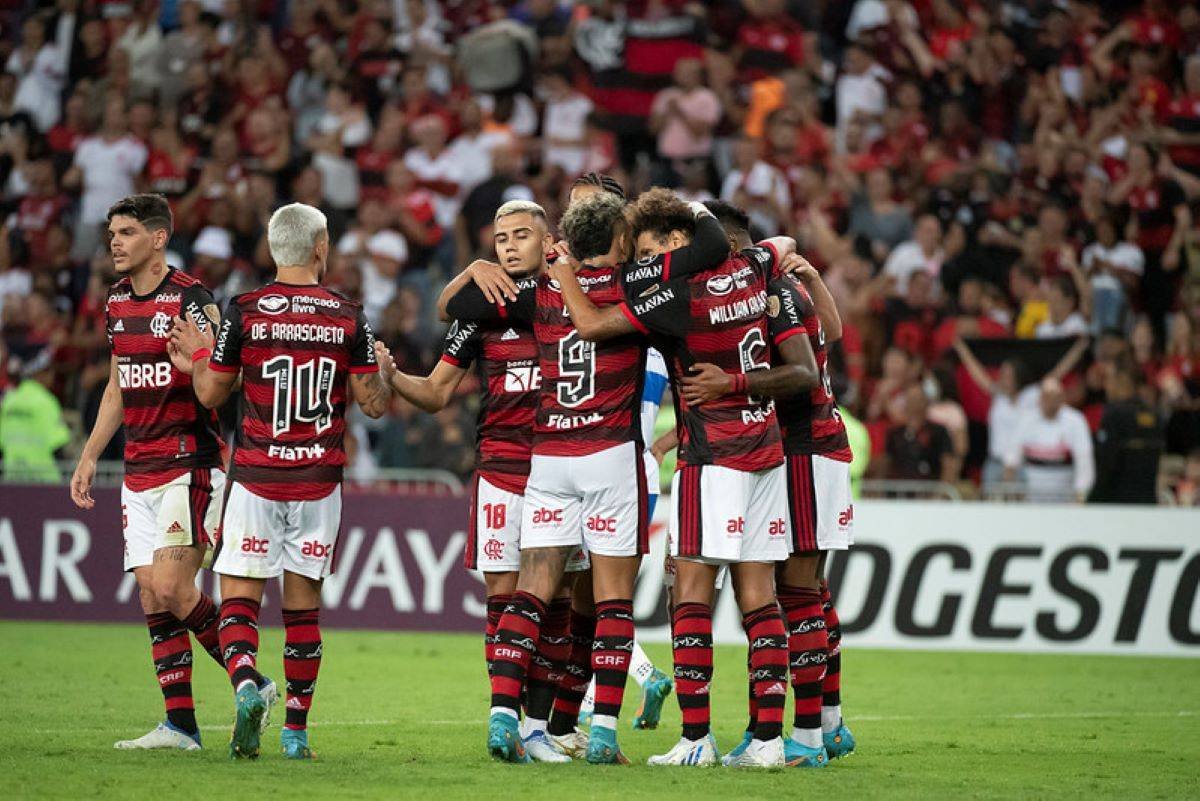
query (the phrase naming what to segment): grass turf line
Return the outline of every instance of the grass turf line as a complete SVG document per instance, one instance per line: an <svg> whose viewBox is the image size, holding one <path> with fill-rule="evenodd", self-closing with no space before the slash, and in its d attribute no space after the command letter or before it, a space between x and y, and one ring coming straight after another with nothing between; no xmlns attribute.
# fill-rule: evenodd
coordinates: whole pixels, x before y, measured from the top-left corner
<svg viewBox="0 0 1200 801"><path fill-rule="evenodd" d="M0 797L11 798L209 799L227 797L352 798L523 799L783 799L816 793L856 798L1037 797L1196 798L1200 793L1196 757L1200 752L1200 670L1196 660L1089 656L1050 656L847 650L844 656L843 691L847 719L859 741L859 753L819 771L758 772L649 768L644 759L669 748L678 736L678 707L672 697L657 732L633 732L627 728L640 693L630 681L619 735L623 749L635 764L629 767L502 765L490 760L484 747L488 699L480 637L465 635L326 631L322 669L310 722L317 763L291 764L279 755L280 704L258 761L232 763L226 755L233 696L223 672L196 647L193 679L205 747L201 753L117 752L112 742L142 734L163 717L143 626L0 622ZM723 750L737 743L745 722L744 649L728 646L717 650L713 729ZM264 628L259 665L283 687L280 627ZM661 668L670 665L667 645L646 648Z"/></svg>

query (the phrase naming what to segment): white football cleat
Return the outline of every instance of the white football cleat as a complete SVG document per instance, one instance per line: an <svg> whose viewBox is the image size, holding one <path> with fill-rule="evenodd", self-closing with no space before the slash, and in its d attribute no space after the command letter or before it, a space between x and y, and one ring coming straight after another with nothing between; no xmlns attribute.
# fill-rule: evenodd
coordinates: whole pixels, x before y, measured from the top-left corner
<svg viewBox="0 0 1200 801"><path fill-rule="evenodd" d="M581 759L585 757L589 741L589 735L577 728L570 733L563 735L546 734L547 739L558 752L574 759Z"/></svg>
<svg viewBox="0 0 1200 801"><path fill-rule="evenodd" d="M157 727L146 734L136 739L119 741L114 744L114 748L122 750L172 749L188 751L201 750L199 735L191 736L165 722L160 722Z"/></svg>
<svg viewBox="0 0 1200 801"><path fill-rule="evenodd" d="M258 688L261 697L265 705L265 710L260 721L260 733L265 733L269 726L273 708L279 700L279 693L277 685L273 680L264 677L266 682Z"/></svg>
<svg viewBox="0 0 1200 801"><path fill-rule="evenodd" d="M772 740L766 741L753 739L743 752L727 763L727 767L738 768L763 768L767 769L784 768L786 764L782 737L778 737Z"/></svg>
<svg viewBox="0 0 1200 801"><path fill-rule="evenodd" d="M568 763L572 761L571 757L559 750L552 742L545 731L537 730L523 740L526 752L533 761L547 763Z"/></svg>
<svg viewBox="0 0 1200 801"><path fill-rule="evenodd" d="M647 764L656 766L669 765L692 766L713 766L718 764L719 756L714 738L711 733L698 740L692 740L682 737L674 747L667 753L649 757Z"/></svg>

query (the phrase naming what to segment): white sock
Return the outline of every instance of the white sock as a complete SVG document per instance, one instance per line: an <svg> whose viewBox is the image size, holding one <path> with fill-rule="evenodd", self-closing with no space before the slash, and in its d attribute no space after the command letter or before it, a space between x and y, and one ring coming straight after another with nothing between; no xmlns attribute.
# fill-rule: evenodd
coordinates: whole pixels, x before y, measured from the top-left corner
<svg viewBox="0 0 1200 801"><path fill-rule="evenodd" d="M492 706L490 712L492 715L500 713L510 716L515 720L520 719L516 711L510 708L502 706Z"/></svg>
<svg viewBox="0 0 1200 801"><path fill-rule="evenodd" d="M543 719L535 719L527 716L521 721L520 730L521 739L526 739L536 732L545 732L547 725L547 721Z"/></svg>
<svg viewBox="0 0 1200 801"><path fill-rule="evenodd" d="M823 745L821 729L803 729L794 727L792 731L791 739L796 742L810 748L819 748Z"/></svg>
<svg viewBox="0 0 1200 801"><path fill-rule="evenodd" d="M596 684L594 675L589 684L583 700L580 707L580 714L589 713L594 709L595 691Z"/></svg>
<svg viewBox="0 0 1200 801"><path fill-rule="evenodd" d="M636 680L639 685L644 687L646 683L654 672L655 668L653 664L638 642L635 639L629 667L629 674Z"/></svg>
<svg viewBox="0 0 1200 801"><path fill-rule="evenodd" d="M607 728L615 731L617 724L617 717L606 715L594 715L592 721L592 730L594 731L596 727Z"/></svg>
<svg viewBox="0 0 1200 801"><path fill-rule="evenodd" d="M821 714L822 726L823 733L831 733L837 730L842 724L842 717L840 704L833 706L823 706Z"/></svg>

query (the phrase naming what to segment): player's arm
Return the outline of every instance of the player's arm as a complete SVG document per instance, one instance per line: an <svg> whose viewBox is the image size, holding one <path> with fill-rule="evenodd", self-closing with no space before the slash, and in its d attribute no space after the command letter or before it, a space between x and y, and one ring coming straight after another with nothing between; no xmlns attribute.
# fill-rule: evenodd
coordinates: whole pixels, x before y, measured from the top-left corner
<svg viewBox="0 0 1200 801"><path fill-rule="evenodd" d="M825 335L826 344L838 341L842 336L842 322L835 301L817 271L808 260L796 251L783 258L780 267L782 272L789 273L799 280L808 291Z"/></svg>
<svg viewBox="0 0 1200 801"><path fill-rule="evenodd" d="M374 419L382 417L389 408L392 394L389 377L396 369L390 353L386 348L378 348L373 331L363 312L360 308L357 315L355 335L351 345L349 368L350 375L349 384L352 397L366 415Z"/></svg>
<svg viewBox="0 0 1200 801"><path fill-rule="evenodd" d="M691 368L690 374L680 380L680 392L689 405L697 405L731 394L745 394L778 398L803 393L816 387L820 380L815 358L807 336L790 336L779 343L778 348L786 363L766 370L756 370L743 374L731 374L710 363L698 363Z"/></svg>
<svg viewBox="0 0 1200 801"><path fill-rule="evenodd" d="M677 429L673 428L658 438L653 444L650 449L651 454L660 465L661 465L665 457L669 452L677 447L679 443Z"/></svg>
<svg viewBox="0 0 1200 801"><path fill-rule="evenodd" d="M232 393L239 378L240 368L240 343L241 313L236 303L231 301L221 325L219 340L213 337L213 326L207 325L202 329L195 318L187 314L176 318L170 334L168 349L172 362L190 364L193 390L197 398L205 408L214 409L223 404Z"/></svg>
<svg viewBox="0 0 1200 801"><path fill-rule="evenodd" d="M638 330L622 311L623 305L614 305L598 307L590 301L582 289L575 274L573 259L560 256L550 268L552 278L557 282L572 322L582 339L589 341L601 341L632 333Z"/></svg>
<svg viewBox="0 0 1200 801"><path fill-rule="evenodd" d="M450 301L469 285L473 284L490 305L502 307L509 302L515 302L518 297L518 289L512 277L498 264L484 260L476 260L464 269L447 284L440 295L437 303L439 318L445 322L459 316L450 313L448 308Z"/></svg>
<svg viewBox="0 0 1200 801"><path fill-rule="evenodd" d="M95 503L90 493L94 478L99 455L104 451L123 422L123 401L120 391L117 358L114 354L111 358L109 379L102 396L96 421L80 455L79 460L71 480L71 498L78 507L85 509L93 509Z"/></svg>
<svg viewBox="0 0 1200 801"><path fill-rule="evenodd" d="M424 411L435 413L447 406L453 394L467 373L467 369L451 362L444 355L427 377L412 376L395 369L392 357L384 344L377 342L375 346L377 360L380 365L381 375L385 375L391 390Z"/></svg>
<svg viewBox="0 0 1200 801"><path fill-rule="evenodd" d="M998 393L997 386L978 359L971 351L969 347L962 338L956 336L953 342L953 348L959 356L963 365L974 382L989 395L994 395Z"/></svg>
<svg viewBox="0 0 1200 801"><path fill-rule="evenodd" d="M683 277L713 269L721 265L730 255L729 241L721 225L702 203L693 202L688 204L692 210L696 220L694 234L691 242L687 245L665 254L662 277L663 281L679 277Z"/></svg>

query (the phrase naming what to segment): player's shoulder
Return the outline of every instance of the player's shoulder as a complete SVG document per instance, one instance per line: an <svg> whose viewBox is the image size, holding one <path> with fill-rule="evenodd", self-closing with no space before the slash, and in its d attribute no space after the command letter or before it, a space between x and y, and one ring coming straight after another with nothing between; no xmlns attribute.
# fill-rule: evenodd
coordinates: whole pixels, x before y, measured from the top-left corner
<svg viewBox="0 0 1200 801"><path fill-rule="evenodd" d="M120 278L109 287L108 292L108 297L109 301L126 299L132 291L132 283L130 277L126 276Z"/></svg>
<svg viewBox="0 0 1200 801"><path fill-rule="evenodd" d="M184 289L195 287L205 288L203 282L198 278L180 269L174 269L171 273L169 281L172 285Z"/></svg>
<svg viewBox="0 0 1200 801"><path fill-rule="evenodd" d="M363 303L351 298L339 290L321 286L319 288L330 300L340 303L342 307L356 314L364 308Z"/></svg>

